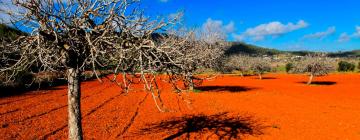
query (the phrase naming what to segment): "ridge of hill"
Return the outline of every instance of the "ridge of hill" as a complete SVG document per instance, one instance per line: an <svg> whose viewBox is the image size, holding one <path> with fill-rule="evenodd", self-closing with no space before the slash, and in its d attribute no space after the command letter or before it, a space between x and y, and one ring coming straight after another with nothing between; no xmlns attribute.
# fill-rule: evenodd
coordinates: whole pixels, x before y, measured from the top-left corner
<svg viewBox="0 0 360 140"><path fill-rule="evenodd" d="M255 56L268 55L272 55L287 54L299 56L305 56L309 54L313 54L318 53L320 52L308 51L285 51L274 49L262 47L250 44L248 44L241 42L230 42L228 47L226 48L225 55L248 54L247 55ZM351 50L353 51L335 52L324 52L330 57L360 57L360 50Z"/></svg>

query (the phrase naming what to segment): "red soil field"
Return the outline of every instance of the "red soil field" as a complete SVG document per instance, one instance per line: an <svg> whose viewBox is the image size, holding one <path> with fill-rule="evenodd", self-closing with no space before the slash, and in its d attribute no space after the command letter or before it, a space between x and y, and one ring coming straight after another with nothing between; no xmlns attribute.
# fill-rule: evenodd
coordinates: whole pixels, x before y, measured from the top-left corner
<svg viewBox="0 0 360 140"><path fill-rule="evenodd" d="M89 139L215 139L223 138L244 139L282 139L286 140L293 139L360 139L360 74L333 74L322 77L317 77L314 85L306 85L307 75L267 74L263 80L258 80L256 76L242 77L231 75L220 76L213 80L204 82L195 93L183 94L186 98L191 100L191 105L179 98L168 85L162 84L162 95L167 112L162 113L157 110L151 95L139 90L134 90L126 95L120 93L120 88L105 79L102 84L97 81L83 82L82 87L82 107L84 138ZM66 86L60 86L45 90L34 91L15 96L0 98L0 139L67 139L67 105Z"/></svg>

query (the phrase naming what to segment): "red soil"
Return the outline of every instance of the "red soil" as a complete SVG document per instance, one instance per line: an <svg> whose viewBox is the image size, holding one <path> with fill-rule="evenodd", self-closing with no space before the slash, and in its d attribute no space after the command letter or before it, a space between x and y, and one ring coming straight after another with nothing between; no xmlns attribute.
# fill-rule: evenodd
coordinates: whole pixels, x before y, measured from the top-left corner
<svg viewBox="0 0 360 140"><path fill-rule="evenodd" d="M132 91L128 95L120 94L120 88L106 80L102 85L96 81L85 82L82 86L82 107L84 135L85 139L151 139L178 138L183 139L188 137L192 139L217 139L221 138L274 139L360 139L360 74L336 74L316 78L318 85L309 86L300 82L305 82L307 77L302 75L270 74L263 80L259 80L254 77L222 76L211 81L207 81L198 89L203 92L190 93L191 105L183 101L166 85L161 86L165 88L162 95L165 105L169 112L161 113L157 110L151 96L141 91ZM49 90L45 90L29 92L19 96L0 98L0 139L67 139L67 123L66 86L60 86Z"/></svg>

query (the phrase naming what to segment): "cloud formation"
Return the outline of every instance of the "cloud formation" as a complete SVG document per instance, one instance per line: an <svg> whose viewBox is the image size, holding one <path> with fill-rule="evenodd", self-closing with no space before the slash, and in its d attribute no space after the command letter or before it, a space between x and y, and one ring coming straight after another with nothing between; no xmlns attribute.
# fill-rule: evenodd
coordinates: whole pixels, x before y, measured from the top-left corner
<svg viewBox="0 0 360 140"><path fill-rule="evenodd" d="M19 14L21 18L21 14L23 14L25 10L24 8L14 5L11 0L0 0L0 23L6 24L11 26L12 22L12 21L16 20L19 16Z"/></svg>
<svg viewBox="0 0 360 140"><path fill-rule="evenodd" d="M326 31L320 32L315 33L306 35L302 38L304 39L321 39L321 40L331 35L333 35L336 31L336 27L332 26L333 27L329 27Z"/></svg>
<svg viewBox="0 0 360 140"><path fill-rule="evenodd" d="M353 37L358 38L360 38L360 26L356 26L356 31L353 35Z"/></svg>
<svg viewBox="0 0 360 140"><path fill-rule="evenodd" d="M10 21L11 17L7 14L4 13L7 13L9 11L10 11L16 8L14 5L12 5L11 1L5 0L0 0L0 23L3 23L8 24Z"/></svg>
<svg viewBox="0 0 360 140"><path fill-rule="evenodd" d="M210 18L208 18L206 22L202 25L200 33L204 35L201 36L205 37L203 39L209 42L212 42L221 39L226 39L227 35L227 34L235 32L235 23L231 21L230 23L226 24L224 24L222 20L214 20Z"/></svg>
<svg viewBox="0 0 360 140"><path fill-rule="evenodd" d="M227 33L230 33L235 31L235 25L233 21L232 21L229 23L225 25L224 24L222 20L214 20L210 18L207 19L207 20L202 26L203 29L207 29L211 28L216 29L220 29Z"/></svg>
<svg viewBox="0 0 360 140"><path fill-rule="evenodd" d="M278 21L274 21L269 23L263 24L257 26L252 28L248 28L246 31L239 35L234 34L233 36L236 40L241 41L245 40L246 39L250 39L254 41L259 41L264 39L268 36L272 36L274 37L278 36L297 30L308 27L309 24L303 20L301 20L296 23L291 23L284 24Z"/></svg>
<svg viewBox="0 0 360 140"><path fill-rule="evenodd" d="M346 33L342 33L339 37L338 41L341 42L347 42L354 38L360 38L360 26L356 26L355 28L355 32L353 34L349 35Z"/></svg>
<svg viewBox="0 0 360 140"><path fill-rule="evenodd" d="M341 42L346 42L350 40L352 38L346 33L342 33L339 38L338 41Z"/></svg>

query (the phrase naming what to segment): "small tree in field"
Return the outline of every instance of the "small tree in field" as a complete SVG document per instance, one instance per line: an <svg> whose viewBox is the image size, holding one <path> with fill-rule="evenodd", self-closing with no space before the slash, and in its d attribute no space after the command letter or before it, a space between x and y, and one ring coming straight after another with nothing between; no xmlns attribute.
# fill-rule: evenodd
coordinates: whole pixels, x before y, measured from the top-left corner
<svg viewBox="0 0 360 140"><path fill-rule="evenodd" d="M334 70L335 70L334 63L335 62L331 59L324 56L307 56L295 64L293 72L298 73L308 73L309 75L309 79L307 83L309 85L311 84L314 78L314 77L319 76L327 75L330 72Z"/></svg>
<svg viewBox="0 0 360 140"><path fill-rule="evenodd" d="M181 48L183 56L182 57L178 57L178 61L182 62L182 66L185 84L188 90L193 90L195 85L194 80L197 80L201 82L204 78L196 77L195 74L202 73L204 70L213 68L218 58L221 57L224 52L223 47L225 43L224 36L220 31L222 29L211 28L207 26L200 29L190 30L185 30L187 29L176 31L181 34L187 38L183 45L183 47Z"/></svg>
<svg viewBox="0 0 360 140"><path fill-rule="evenodd" d="M225 64L226 69L230 71L235 70L239 71L242 78L244 75L244 73L250 70L250 59L252 59L248 56L244 55L233 55L235 56L230 56Z"/></svg>
<svg viewBox="0 0 360 140"><path fill-rule="evenodd" d="M151 18L144 16L143 12L136 4L137 0L75 0L71 1L67 0L13 0L9 7L17 7L14 9L0 9L0 11L12 17L11 21L21 28L30 32L30 35L25 35L10 43L1 46L0 50L6 50L0 52L1 57L0 76L5 78L9 81L15 80L16 75L24 71L30 71L29 67L37 66L37 72L46 71L62 71L66 73L68 84L68 117L69 139L82 139L82 132L80 104L81 94L80 88L81 84L80 74L86 70L92 70L96 74L96 70L101 69L112 69L115 75L114 79L126 92L133 81L132 78L140 79L146 90L150 91L159 110L163 109L158 105L157 100L161 101L159 90L157 90L156 77L156 73L166 73L170 76L183 74L183 53L181 49L185 41L186 37L175 37L176 34L167 33L166 37L160 37L159 41L155 42L153 36L158 31L166 32L172 25L177 23L181 15L174 16L153 21ZM118 74L122 74L120 82L116 78ZM9 4L2 1L0 4Z"/></svg>
<svg viewBox="0 0 360 140"><path fill-rule="evenodd" d="M249 62L250 62L250 69L258 75L260 80L262 80L262 76L265 72L269 72L271 71L271 67L269 63L265 60L259 57L255 57L251 58Z"/></svg>

